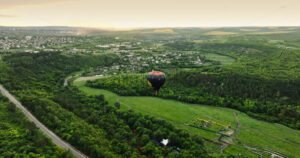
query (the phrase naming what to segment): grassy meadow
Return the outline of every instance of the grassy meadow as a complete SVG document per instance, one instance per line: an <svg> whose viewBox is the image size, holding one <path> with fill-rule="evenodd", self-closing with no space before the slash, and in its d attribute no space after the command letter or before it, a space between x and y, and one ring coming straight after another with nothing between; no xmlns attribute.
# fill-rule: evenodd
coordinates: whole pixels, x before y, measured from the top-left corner
<svg viewBox="0 0 300 158"><path fill-rule="evenodd" d="M148 114L163 119L167 120L175 124L177 127L185 129L194 134L198 134L207 139L215 141L219 138L219 134L213 132L191 127L185 125L185 123L196 117L217 122L223 124L230 124L235 131L237 127L237 119L240 121L240 127L237 131L236 139L233 140L236 145L231 145L223 151L224 153L229 152L238 152L246 149L241 148L238 146L245 146L254 147L260 149L267 149L275 151L291 157L300 157L300 136L300 132L278 124L269 123L251 118L245 114L235 110L227 108L214 107L210 106L202 105L188 104L172 100L169 100L152 97L125 97L116 95L116 94L106 90L92 88L84 86L86 81L72 83L88 95L96 95L103 94L111 106L118 100L121 102L121 109L127 109L129 108L141 113ZM237 113L237 117L236 119L233 112Z"/></svg>

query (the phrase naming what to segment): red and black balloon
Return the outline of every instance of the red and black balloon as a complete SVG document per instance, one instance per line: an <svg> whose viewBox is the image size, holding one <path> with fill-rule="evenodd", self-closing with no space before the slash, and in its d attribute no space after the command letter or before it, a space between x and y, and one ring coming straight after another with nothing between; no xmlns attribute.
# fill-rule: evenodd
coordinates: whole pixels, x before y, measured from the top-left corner
<svg viewBox="0 0 300 158"><path fill-rule="evenodd" d="M151 71L153 72L149 72L147 78L149 86L153 88L155 90L155 94L157 95L160 88L164 85L166 78L164 73L159 71Z"/></svg>

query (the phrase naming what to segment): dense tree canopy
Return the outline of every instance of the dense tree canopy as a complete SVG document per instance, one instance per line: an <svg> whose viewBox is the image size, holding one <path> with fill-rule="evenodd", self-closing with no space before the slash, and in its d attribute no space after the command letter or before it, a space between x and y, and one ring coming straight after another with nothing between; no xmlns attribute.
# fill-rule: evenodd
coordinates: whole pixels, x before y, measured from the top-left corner
<svg viewBox="0 0 300 158"><path fill-rule="evenodd" d="M266 80L249 76L242 76L238 74L227 72L219 72L218 74L204 73L200 71L180 71L180 72L168 74L166 85L161 90L160 97L174 99L190 103L195 103L234 108L247 113L249 115L261 119L273 122L279 122L294 128L300 128L300 112L298 87L300 86L297 82L289 82L277 80ZM121 95L138 96L153 95L151 88L147 86L146 76L140 75L123 75L109 78L86 82L91 87L108 89Z"/></svg>
<svg viewBox="0 0 300 158"><path fill-rule="evenodd" d="M96 56L68 56L58 53L25 54L20 53L4 57L3 71L0 72L6 76L1 79L1 83L15 95L19 98L24 105L42 122L59 136L71 144L90 157L131 157L172 157L176 155L179 157L208 157L203 145L202 139L198 136L191 136L185 131L177 129L171 124L165 121L136 113L132 111L126 111L118 109L117 106L109 106L102 96L95 96L89 97L80 92L77 88L70 86L66 87L62 87L62 81L69 73L80 70L85 67L92 66L108 65L117 59L110 55ZM164 149L159 142L163 139L170 139L170 144Z"/></svg>
<svg viewBox="0 0 300 158"><path fill-rule="evenodd" d="M36 128L34 124L29 121L20 111L16 109L15 105L8 102L8 99L0 95L0 121L1 119L0 126L0 153L1 157L61 157L72 157L70 153L62 149L55 145L44 135Z"/></svg>

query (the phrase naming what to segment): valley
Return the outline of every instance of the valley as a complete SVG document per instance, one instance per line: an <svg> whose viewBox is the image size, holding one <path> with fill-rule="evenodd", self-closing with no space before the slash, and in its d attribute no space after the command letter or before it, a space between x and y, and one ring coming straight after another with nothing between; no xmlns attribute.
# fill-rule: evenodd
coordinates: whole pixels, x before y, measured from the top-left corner
<svg viewBox="0 0 300 158"><path fill-rule="evenodd" d="M18 114L8 111L17 108L1 97L0 116L6 123L1 128L5 150L0 150L0 155L29 155L51 157L81 157L79 153L88 157L184 157L286 157L295 158L299 157L300 139L300 74L299 27L285 27L191 28L148 29L124 31L106 31L83 28L61 28L51 27L42 29L18 28L0 27L0 84L12 95L7 95L17 106L22 105L27 116L31 115L36 124L27 124L12 117ZM146 77L153 71L163 76L166 82L154 92L153 85ZM10 151L10 140L20 146L17 154ZM56 139L49 140L42 132L46 134L52 132ZM22 137L15 133L10 137L9 131L20 131ZM56 141L69 144L69 148ZM36 144L42 144L41 149ZM22 119L27 120L22 114ZM38 141L33 141L36 137Z"/></svg>

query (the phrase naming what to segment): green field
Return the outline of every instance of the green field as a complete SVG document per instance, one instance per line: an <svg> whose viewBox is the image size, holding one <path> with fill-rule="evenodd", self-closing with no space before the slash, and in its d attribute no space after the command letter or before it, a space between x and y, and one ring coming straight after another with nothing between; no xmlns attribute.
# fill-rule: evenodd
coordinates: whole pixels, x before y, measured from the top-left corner
<svg viewBox="0 0 300 158"><path fill-rule="evenodd" d="M258 149L267 149L281 153L290 157L300 157L300 136L300 132L278 124L269 123L251 118L245 114L235 110L227 108L223 108L201 105L187 104L176 101L163 99L152 97L121 97L109 91L98 89L96 89L84 86L85 81L80 82L76 82L73 84L88 95L95 95L104 94L106 99L112 105L118 100L120 101L122 110L130 108L142 113L149 114L153 116L173 122L176 126L187 130L195 134L199 134L203 137L210 140L217 141L219 134L213 132L187 126L185 123L197 117L217 122L221 124L231 124L234 131L237 127L237 119L240 122L240 127L237 131L236 138L231 140L238 146L231 146L223 152L246 150L238 147L239 146L243 146L254 147ZM237 115L236 119L234 115L234 111Z"/></svg>
<svg viewBox="0 0 300 158"><path fill-rule="evenodd" d="M207 59L215 61L219 61L222 65L228 65L234 63L236 60L233 58L229 56L217 54L215 53L205 53L204 55Z"/></svg>

